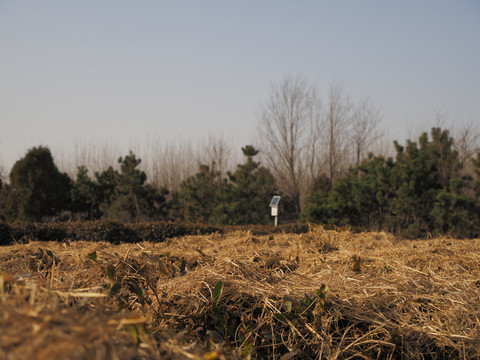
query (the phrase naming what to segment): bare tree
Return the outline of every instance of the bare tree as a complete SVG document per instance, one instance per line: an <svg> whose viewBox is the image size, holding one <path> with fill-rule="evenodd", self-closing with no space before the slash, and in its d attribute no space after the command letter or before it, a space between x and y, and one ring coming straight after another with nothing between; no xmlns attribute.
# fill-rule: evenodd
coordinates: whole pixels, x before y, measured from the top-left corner
<svg viewBox="0 0 480 360"><path fill-rule="evenodd" d="M86 166L92 175L97 171L102 171L106 169L110 166L118 166L117 161L122 152L119 147L114 144L104 143L95 143L91 140L77 139L72 144L72 148L68 150L60 149L53 151L56 163L57 163L60 170L66 172L73 180L76 176L77 172L79 166Z"/></svg>
<svg viewBox="0 0 480 360"><path fill-rule="evenodd" d="M227 171L234 168L236 159L234 150L235 142L216 135L211 134L205 139L198 139L196 142L191 139L177 138L165 140L156 136L150 137L143 143L144 151L138 150L142 160L142 168L146 173L148 178L148 182L157 188L164 187L174 192L178 190L182 181L197 172L200 164L205 164L225 175Z"/></svg>
<svg viewBox="0 0 480 360"><path fill-rule="evenodd" d="M372 146L383 136L378 127L382 118L380 109L376 107L367 99L362 101L357 105L352 118L351 137L351 144L353 148L354 163L358 166L363 159L367 154L367 152L372 150Z"/></svg>
<svg viewBox="0 0 480 360"><path fill-rule="evenodd" d="M353 106L349 96L344 93L344 89L342 85L335 81L330 84L327 106L324 115L324 123L325 131L323 135L326 152L325 157L325 162L331 187L334 182L342 173L346 166L348 159L348 137L352 123L353 117Z"/></svg>
<svg viewBox="0 0 480 360"><path fill-rule="evenodd" d="M472 123L468 123L458 130L454 136L455 140L454 144L454 148L458 153L458 159L461 170L463 174L473 174L471 159L480 151L480 129Z"/></svg>
<svg viewBox="0 0 480 360"><path fill-rule="evenodd" d="M368 151L371 152L377 156L382 156L386 159L390 157L395 157L395 149L393 143L393 141L388 137L390 136L386 135L382 134L378 139L378 140L373 143L370 148L372 150Z"/></svg>
<svg viewBox="0 0 480 360"><path fill-rule="evenodd" d="M199 164L215 165L215 169L225 175L228 170L232 170L240 156L236 156L234 150L237 144L233 140L211 134L205 139L188 139L180 137L170 138L149 135L143 140L131 140L128 145L128 149L133 151L142 161L140 167L147 175L148 182L155 188L166 188L172 191L178 190L182 181L197 172ZM54 152L56 161L62 171L67 172L72 179L76 177L78 166L86 166L91 174L105 170L110 166L118 167L117 159L126 151L114 143L96 143L90 139L78 138L71 145L69 149ZM238 154L240 154L240 147L238 147Z"/></svg>
<svg viewBox="0 0 480 360"><path fill-rule="evenodd" d="M309 85L301 78L285 78L281 84L272 87L269 99L262 107L260 127L264 148L263 157L276 178L278 187L292 199L298 212L300 211L305 190L310 184L314 173L320 118L320 102L315 88Z"/></svg>
<svg viewBox="0 0 480 360"><path fill-rule="evenodd" d="M235 152L234 146L236 146L235 141L225 139L224 135L215 135L211 132L206 140L199 142L198 147L197 156L195 157L197 164L197 168L198 170L198 165L203 164L209 165L211 169L219 172L222 176L226 176L227 171L234 169L236 164L235 160L240 160L234 156Z"/></svg>
<svg viewBox="0 0 480 360"><path fill-rule="evenodd" d="M154 188L166 188L172 191L177 191L180 185L183 180L197 171L198 167L196 163L196 150L192 142L183 138L165 139L157 136L148 137L144 144L144 150L139 152L142 159L142 169L146 172L148 181Z"/></svg>

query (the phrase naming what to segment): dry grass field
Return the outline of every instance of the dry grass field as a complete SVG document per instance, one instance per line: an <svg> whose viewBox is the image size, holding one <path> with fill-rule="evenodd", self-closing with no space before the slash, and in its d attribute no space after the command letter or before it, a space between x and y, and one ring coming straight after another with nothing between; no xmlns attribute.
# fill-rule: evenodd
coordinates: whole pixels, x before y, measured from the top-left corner
<svg viewBox="0 0 480 360"><path fill-rule="evenodd" d="M319 227L299 236L291 234L256 236L248 232L174 238L161 243L113 244L86 242L33 242L0 247L0 359L234 359L267 358L284 359L472 359L480 357L480 240L458 240L446 238L411 241L399 240L386 233L359 233L328 231Z"/></svg>

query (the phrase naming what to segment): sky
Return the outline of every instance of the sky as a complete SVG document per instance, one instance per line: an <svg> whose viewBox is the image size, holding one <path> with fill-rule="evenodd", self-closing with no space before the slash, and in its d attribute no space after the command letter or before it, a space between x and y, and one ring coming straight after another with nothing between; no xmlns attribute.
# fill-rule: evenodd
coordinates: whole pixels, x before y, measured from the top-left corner
<svg viewBox="0 0 480 360"><path fill-rule="evenodd" d="M48 145L54 154L69 150L78 140L115 144L126 151L132 143L141 143L148 136L167 141L176 138L188 141L217 133L244 146L256 136L262 105L268 98L273 86L289 76L302 77L325 95L332 81L340 81L353 100L367 98L382 109L383 119L381 125L389 139L403 141L414 127L429 131L439 113L452 126L470 123L480 127L480 0L408 0L402 1L334 0L330 1L242 0L167 1L95 0L0 0L0 165L6 171L33 146Z"/></svg>

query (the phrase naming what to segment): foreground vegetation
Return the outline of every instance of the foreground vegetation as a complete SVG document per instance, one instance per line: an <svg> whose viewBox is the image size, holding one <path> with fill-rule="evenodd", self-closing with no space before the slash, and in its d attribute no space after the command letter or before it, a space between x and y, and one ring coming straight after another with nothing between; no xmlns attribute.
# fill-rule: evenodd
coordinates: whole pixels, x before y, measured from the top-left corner
<svg viewBox="0 0 480 360"><path fill-rule="evenodd" d="M348 231L329 231L319 227L302 234L255 234L247 230L169 238L163 242L113 243L84 241L28 241L0 247L0 359L164 359L238 359L261 358L294 359L345 359L350 358L413 359L480 358L479 290L480 284L479 240L457 240L442 238L417 241L399 240L386 233L352 233Z"/></svg>

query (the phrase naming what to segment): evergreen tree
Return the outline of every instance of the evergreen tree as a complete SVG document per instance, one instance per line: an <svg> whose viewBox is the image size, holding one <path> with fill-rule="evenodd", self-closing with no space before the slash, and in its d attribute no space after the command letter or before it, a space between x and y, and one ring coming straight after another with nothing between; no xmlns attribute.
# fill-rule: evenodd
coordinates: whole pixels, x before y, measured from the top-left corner
<svg viewBox="0 0 480 360"><path fill-rule="evenodd" d="M358 225L359 221L359 209L360 205L358 199L354 194L355 177L352 173L348 176L337 179L329 195L328 201L329 211L331 218L327 221L336 225Z"/></svg>
<svg viewBox="0 0 480 360"><path fill-rule="evenodd" d="M47 147L39 146L29 150L24 157L15 163L9 175L10 183L9 190L5 200L5 215L10 220L29 220L38 221L55 215L62 211L70 208L70 200L71 181L67 174L60 172L56 166L50 151Z"/></svg>
<svg viewBox="0 0 480 360"><path fill-rule="evenodd" d="M224 187L222 202L215 212L217 216L216 222L222 223L243 224L267 224L270 220L270 214L269 201L276 191L274 179L270 171L252 159L260 152L249 144L241 149L247 159L244 164L238 164L235 173L227 172L230 183ZM218 214L223 215L218 219Z"/></svg>
<svg viewBox="0 0 480 360"><path fill-rule="evenodd" d="M400 230L406 235L416 237L426 234L435 228L435 219L432 212L440 192L448 192L451 180L458 172L458 155L453 149L453 139L449 137L448 131L437 128L433 128L431 132L433 141L429 140L427 132L421 135L418 144L409 140L405 149L396 143L397 155L394 176L396 198L392 201L391 208L396 217L396 222Z"/></svg>
<svg viewBox="0 0 480 360"><path fill-rule="evenodd" d="M371 154L368 159L364 160L358 167L350 170L349 175L342 179L339 179L332 190L330 198L330 205L333 209L335 216L335 220L342 219L341 223L345 223L353 225L379 229L384 226L386 221L389 217L389 203L393 197L391 180L393 165L393 159L386 160L382 157L373 157Z"/></svg>
<svg viewBox="0 0 480 360"><path fill-rule="evenodd" d="M454 143L448 131L433 127L430 141L426 132L422 134L417 143L409 140L404 148L395 142L397 153L395 160L371 156L336 182L329 192L314 190L308 195L301 220L326 223L357 225L369 228L381 228L412 237L418 237L434 231L447 232L461 236L471 236L476 232L479 215L478 196L480 196L480 181L473 183L471 178L460 176L460 168L457 152L453 148ZM474 164L478 169L480 165L480 154ZM476 190L477 200L472 197Z"/></svg>
<svg viewBox="0 0 480 360"><path fill-rule="evenodd" d="M475 192L478 202L480 199L480 152L478 152L476 158L472 158L472 163L473 163L476 180L473 183L473 188Z"/></svg>
<svg viewBox="0 0 480 360"><path fill-rule="evenodd" d="M431 224L430 212L433 206L437 193L441 188L433 159L429 155L427 151L428 137L425 132L420 139L420 148L417 143L409 140L405 149L396 143L397 154L393 177L396 196L393 200L391 206L392 211L395 215L396 225L399 231L408 231L411 236L419 236L421 232L426 232Z"/></svg>
<svg viewBox="0 0 480 360"><path fill-rule="evenodd" d="M456 177L450 180L449 189L445 188L438 193L435 204L432 210L432 215L435 219L436 227L435 232L444 234L449 233L456 237L467 237L478 236L480 229L479 207L474 198L467 194L470 187L471 179Z"/></svg>
<svg viewBox="0 0 480 360"><path fill-rule="evenodd" d="M370 155L368 159L364 160L360 165L350 170L346 176L337 180L332 189L328 185L328 177L324 176L323 180L317 180L317 184L308 195L301 219L304 221L342 225L350 225L380 228L389 216L388 206L393 195L391 188L391 171L394 165L392 159L386 160L382 157L374 157Z"/></svg>
<svg viewBox="0 0 480 360"><path fill-rule="evenodd" d="M253 146L249 145L242 148L243 153L247 158L245 163L237 165L235 172L227 172L228 179L222 179L220 173L206 165L200 165L199 172L182 182L178 196L178 208L174 216L187 221L218 224L264 224L269 222L269 202L275 191L274 178L268 170L252 159L259 153Z"/></svg>
<svg viewBox="0 0 480 360"><path fill-rule="evenodd" d="M172 215L186 221L202 223L209 223L213 221L212 216L216 207L220 204L221 192L224 185L219 172L214 169L214 163L211 169L208 165L201 164L198 172L194 175L189 177L182 182L178 194L178 212Z"/></svg>
<svg viewBox="0 0 480 360"><path fill-rule="evenodd" d="M8 184L3 185L3 184L0 179L0 221L5 221L6 219L5 215L6 213L5 207L6 205L6 200L9 189L9 188Z"/></svg>
<svg viewBox="0 0 480 360"><path fill-rule="evenodd" d="M84 166L80 166L77 171L77 175L72 190L72 212L82 219L92 220L98 218L102 215L99 208L100 202L100 186L88 177L88 169Z"/></svg>
<svg viewBox="0 0 480 360"><path fill-rule="evenodd" d="M429 144L428 148L435 165L436 171L438 174L438 180L442 188L448 188L450 184L450 180L458 174L461 169L460 165L458 152L454 148L454 139L450 135L448 130L443 130L440 128L431 128L431 135L432 139Z"/></svg>
<svg viewBox="0 0 480 360"><path fill-rule="evenodd" d="M115 198L115 191L119 175L119 172L111 166L105 170L101 172L96 172L95 177L97 188L96 200L98 204L100 210L104 216L107 216L107 212L109 207Z"/></svg>
<svg viewBox="0 0 480 360"><path fill-rule="evenodd" d="M147 177L144 171L137 168L142 160L137 158L131 151L125 158L120 157L118 161L120 165L120 173L117 172L113 177L111 184L114 184L113 193L109 195L114 197L106 210L107 217L121 221L134 222L155 218L156 219L164 218L167 214L165 197L166 193L163 189L158 191L148 184L145 184Z"/></svg>
<svg viewBox="0 0 480 360"><path fill-rule="evenodd" d="M363 225L369 228L373 227L377 229L385 228L389 229L391 217L390 204L395 195L393 191L392 174L395 165L392 158L385 159L382 157L374 157L370 156L368 160L364 161L359 168L359 181L364 186L358 186L356 192L361 199L361 206L360 211L363 215Z"/></svg>
<svg viewBox="0 0 480 360"><path fill-rule="evenodd" d="M303 208L299 219L304 222L328 224L331 220L332 216L329 205L329 194L331 190L331 183L329 178L325 173L316 178L312 187L307 194Z"/></svg>

